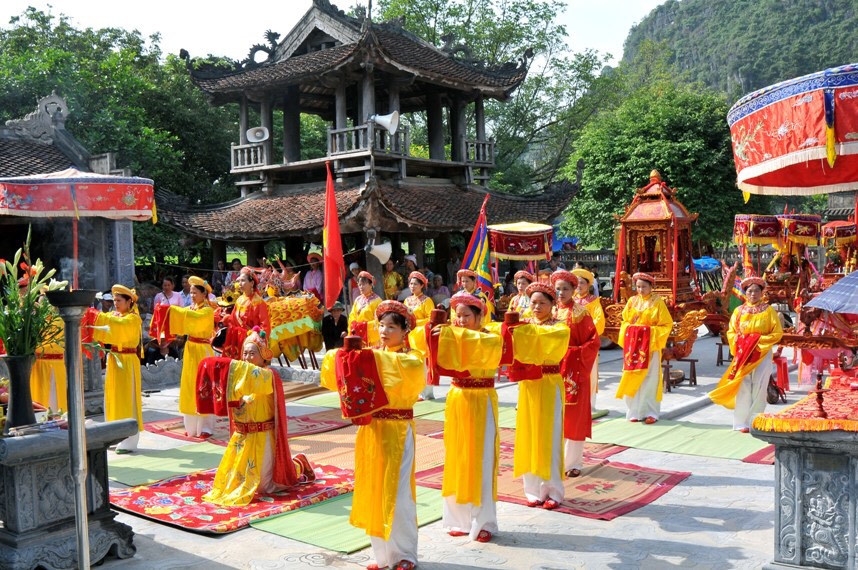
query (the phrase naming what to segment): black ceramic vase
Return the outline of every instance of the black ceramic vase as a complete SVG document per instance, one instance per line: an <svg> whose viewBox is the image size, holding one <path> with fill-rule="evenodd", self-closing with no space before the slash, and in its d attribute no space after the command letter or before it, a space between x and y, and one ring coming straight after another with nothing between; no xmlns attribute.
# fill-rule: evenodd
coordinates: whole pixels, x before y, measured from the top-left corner
<svg viewBox="0 0 858 570"><path fill-rule="evenodd" d="M3 357L9 371L9 400L4 434L8 434L10 428L32 424L36 423L30 385L31 372L35 362L35 355L17 356L7 355Z"/></svg>

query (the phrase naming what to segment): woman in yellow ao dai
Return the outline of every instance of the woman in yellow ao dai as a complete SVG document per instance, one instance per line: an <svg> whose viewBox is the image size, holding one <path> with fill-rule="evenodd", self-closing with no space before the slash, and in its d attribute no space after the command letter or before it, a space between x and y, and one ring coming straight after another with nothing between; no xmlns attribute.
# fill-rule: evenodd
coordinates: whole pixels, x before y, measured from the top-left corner
<svg viewBox="0 0 858 570"><path fill-rule="evenodd" d="M748 432L754 417L766 409L766 395L773 364L772 348L782 339L783 331L778 314L769 304L762 301L765 279L751 277L745 279L741 284L747 300L743 305L735 309L731 318L727 335L733 360L716 388L709 395L714 402L734 411L734 430Z"/></svg>
<svg viewBox="0 0 858 570"><path fill-rule="evenodd" d="M428 323L432 311L435 307L432 298L425 295L425 290L428 285L428 280L423 274L418 271L414 271L409 275L408 286L412 294L404 300L404 304L412 313L416 320L416 328L422 327Z"/></svg>
<svg viewBox="0 0 858 570"><path fill-rule="evenodd" d="M555 509L564 498L563 475L563 416L565 397L565 388L559 365L567 350L570 332L567 325L551 317L557 294L549 284L537 282L527 287L532 315L526 324L514 327L512 332L514 360L538 372L538 378L519 381L519 396L516 423L514 465L514 477L522 476L528 506Z"/></svg>
<svg viewBox="0 0 858 570"><path fill-rule="evenodd" d="M104 394L105 402L105 421L111 421L133 417L138 423L138 430L143 430L142 412L141 371L139 346L141 342L142 322L135 309L137 298L135 290L116 284L111 289L114 300L115 311L111 313L98 312L93 329L93 340L112 345L107 358ZM140 432L117 444L116 453L128 453L136 450Z"/></svg>
<svg viewBox="0 0 858 570"><path fill-rule="evenodd" d="M355 477L353 503L350 518L352 526L364 529L369 536L378 568L413 569L417 562L416 485L414 475L415 436L412 410L425 383L425 373L422 353L407 349L406 336L416 324L413 316L402 303L390 299L379 304L376 310L377 327L380 344L373 352L374 360L388 403L386 408L374 413L370 423L358 428L355 445ZM329 390L338 391L335 362L337 350L327 352L322 364L321 385Z"/></svg>
<svg viewBox="0 0 858 570"><path fill-rule="evenodd" d="M500 336L486 332L480 325L485 306L482 300L466 292L459 292L451 297L451 309L454 313L453 326L441 325L432 330L438 341L437 364L444 375L452 375L452 385L446 400L444 433L445 455L442 495L444 499L442 524L451 536L468 536L472 540L487 543L498 530L496 509L499 442L498 429L498 400L493 381L501 358L502 342Z"/></svg>
<svg viewBox="0 0 858 570"><path fill-rule="evenodd" d="M186 436L207 438L212 435L214 427L214 415L201 415L197 414L196 395L196 382L198 365L203 359L214 355L210 340L214 330L214 311L208 300L208 294L212 292L209 284L198 276L191 276L188 280L191 286L191 294L192 304L188 308L172 306L168 309L170 332L177 335L189 335L184 348L182 370L180 382L179 411L183 416Z"/></svg>
<svg viewBox="0 0 858 570"><path fill-rule="evenodd" d="M616 395L617 398L624 398L627 408L627 419L632 422L637 422L643 419L648 424L655 423L659 418L663 386L661 379L661 352L665 347L673 326L673 319L663 299L652 291L656 278L644 273L636 273L633 277L638 294L629 299L622 313L623 318L617 342L624 347L624 369ZM628 366L626 355L630 347L626 345L626 331L630 326L649 327L649 346L643 350L649 350L649 362L646 368L632 368Z"/></svg>
<svg viewBox="0 0 858 570"><path fill-rule="evenodd" d="M31 388L32 400L55 411L59 410L68 411L67 398L67 377L64 359L64 336L62 332L53 342L41 344L36 350L36 358L31 375ZM63 331L65 322L58 316L53 316L53 325Z"/></svg>
<svg viewBox="0 0 858 570"><path fill-rule="evenodd" d="M348 319L350 334L358 334L355 330L356 326L367 328L365 341L368 346L375 346L379 341L378 326L376 320L375 312L382 300L373 290L375 279L368 271L360 271L358 278L358 287L361 294L354 300Z"/></svg>

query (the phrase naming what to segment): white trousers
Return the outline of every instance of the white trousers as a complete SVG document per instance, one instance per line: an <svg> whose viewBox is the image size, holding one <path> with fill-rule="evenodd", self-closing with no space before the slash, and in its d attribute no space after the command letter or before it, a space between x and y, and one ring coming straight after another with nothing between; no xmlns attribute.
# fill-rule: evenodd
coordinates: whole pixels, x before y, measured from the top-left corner
<svg viewBox="0 0 858 570"><path fill-rule="evenodd" d="M214 430L215 416L211 415L184 414L184 425L187 435L191 437L198 437L203 433L212 434Z"/></svg>
<svg viewBox="0 0 858 570"><path fill-rule="evenodd" d="M405 445L399 474L396 501L389 539L385 540L379 537L370 536L371 545L375 556L377 565L381 568L393 566L404 559L416 564L418 540L416 503L411 491L411 477L415 454L413 433L409 424L405 439Z"/></svg>
<svg viewBox="0 0 858 570"><path fill-rule="evenodd" d="M551 476L550 480L545 480L532 473L523 474L524 492L528 501L544 501L550 499L560 502L564 499L565 491L563 485L561 468L563 449L563 412L562 408L563 402L560 388L555 388L555 396L554 417L551 438Z"/></svg>
<svg viewBox="0 0 858 570"><path fill-rule="evenodd" d="M568 471L572 469L583 469L583 457L584 441L580 441L565 439L565 451L564 456L565 462L564 471Z"/></svg>
<svg viewBox="0 0 858 570"><path fill-rule="evenodd" d="M471 503L459 504L453 495L444 497L442 524L445 529L462 532L467 532L471 540L475 540L482 529L494 534L498 532L496 506L493 494L495 471L495 446L496 428L493 415L493 411L490 406L486 415L485 435L483 449L481 487L481 506L476 506Z"/></svg>
<svg viewBox="0 0 858 570"><path fill-rule="evenodd" d="M766 400L767 388L773 365L773 356L771 350L763 358L762 362L755 368L753 372L743 378L736 396L734 412L733 430L738 430L749 428L755 416L763 412L767 404Z"/></svg>
<svg viewBox="0 0 858 570"><path fill-rule="evenodd" d="M134 451L138 448L139 435L139 431L133 435L119 442L116 446L116 450L123 450Z"/></svg>
<svg viewBox="0 0 858 570"><path fill-rule="evenodd" d="M658 419L660 412L660 402L656 400L659 388L659 383L662 382L661 351L651 353L649 366L647 374L638 391L634 396L625 396L624 400L627 406L627 419L633 419L642 420L649 416Z"/></svg>

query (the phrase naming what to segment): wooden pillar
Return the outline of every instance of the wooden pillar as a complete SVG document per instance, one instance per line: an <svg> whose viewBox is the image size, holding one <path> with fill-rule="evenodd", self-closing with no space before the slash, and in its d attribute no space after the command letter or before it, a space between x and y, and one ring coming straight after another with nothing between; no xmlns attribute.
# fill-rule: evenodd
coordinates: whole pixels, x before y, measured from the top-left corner
<svg viewBox="0 0 858 570"><path fill-rule="evenodd" d="M264 242L247 242L244 244L247 255L247 265L254 267L257 265L257 258L260 258L264 256Z"/></svg>
<svg viewBox="0 0 858 570"><path fill-rule="evenodd" d="M260 114L261 126L265 127L271 134L273 131L273 112L271 100L269 96L265 96L260 103ZM266 147L265 164L270 166L271 162L271 152L273 147L270 135L268 139L263 143Z"/></svg>
<svg viewBox="0 0 858 570"><path fill-rule="evenodd" d="M484 99L482 95L479 95L475 101L475 128L477 141L481 143L487 142L486 136L485 121ZM480 160L484 160L488 158L482 150L484 147L477 145L476 159ZM488 177L488 170L482 167L479 171L481 177ZM488 178L483 178L479 182L484 186L488 186Z"/></svg>
<svg viewBox="0 0 858 570"><path fill-rule="evenodd" d="M300 122L300 95L298 86L291 86L287 88L284 102L283 117L283 162L286 163L300 161L301 157Z"/></svg>
<svg viewBox="0 0 858 570"><path fill-rule="evenodd" d="M225 266L229 265L226 259L226 242L221 240L217 240L211 239L212 263L212 269L217 269L217 260L224 260Z"/></svg>
<svg viewBox="0 0 858 570"><path fill-rule="evenodd" d="M446 285L448 277L446 273L446 265L450 258L450 233L444 232L434 237L435 257L435 265L434 270L443 276Z"/></svg>
<svg viewBox="0 0 858 570"><path fill-rule="evenodd" d="M464 162L465 158L464 137L466 132L465 115L465 104L461 96L457 94L453 96L450 106L450 124L451 146L451 160L457 162Z"/></svg>
<svg viewBox="0 0 858 570"><path fill-rule="evenodd" d="M240 102L240 108L239 127L240 133L239 142L243 145L248 143L247 135L248 125L248 103L246 95L242 95Z"/></svg>
<svg viewBox="0 0 858 570"><path fill-rule="evenodd" d="M389 84L388 101L388 108L387 112L391 113L394 111L400 111L400 87L398 83L393 81Z"/></svg>
<svg viewBox="0 0 858 570"><path fill-rule="evenodd" d="M395 263L399 261L403 252L402 245L402 236L399 232L391 234L391 238L392 252L391 259L393 259Z"/></svg>
<svg viewBox="0 0 858 570"><path fill-rule="evenodd" d="M426 94L427 104L427 131L428 137L430 158L434 160L445 160L444 143L443 120L443 109L441 103L441 97L439 93L433 91Z"/></svg>
<svg viewBox="0 0 858 570"><path fill-rule="evenodd" d="M364 74L361 86L361 113L358 118L360 124L365 123L369 117L376 113L374 74L373 72L374 66L369 62L364 65Z"/></svg>
<svg viewBox="0 0 858 570"><path fill-rule="evenodd" d="M412 235L408 235L408 240L409 254L416 255L418 268L423 267L424 265L424 253L425 239Z"/></svg>

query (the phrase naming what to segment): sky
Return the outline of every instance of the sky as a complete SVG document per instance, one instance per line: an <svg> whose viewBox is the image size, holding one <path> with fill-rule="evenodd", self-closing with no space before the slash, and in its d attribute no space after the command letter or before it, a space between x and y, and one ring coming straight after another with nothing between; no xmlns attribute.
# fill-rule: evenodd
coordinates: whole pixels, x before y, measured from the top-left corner
<svg viewBox="0 0 858 570"><path fill-rule="evenodd" d="M264 33L268 28L280 33L282 39L312 4L311 0L281 0L273 2L256 2L242 10L241 5L197 0L148 0L141 2L94 0L1 0L0 5L0 27L9 28L9 19L22 13L29 6L57 15L66 14L76 28L93 28L116 27L140 31L145 38L156 32L161 34L160 46L163 54L176 53L184 47L194 58L212 54L238 60L245 59L252 44L265 43ZM589 48L614 55L614 65L622 56L623 43L631 26L637 23L664 0L566 0L567 10L558 18L570 34L566 41L573 53ZM334 4L344 10L353 4L354 0L333 0Z"/></svg>

